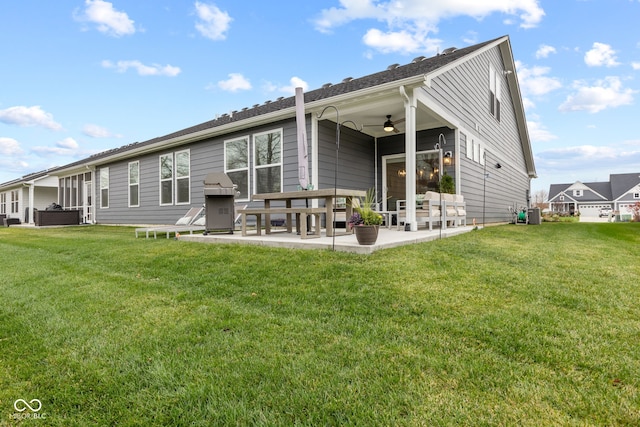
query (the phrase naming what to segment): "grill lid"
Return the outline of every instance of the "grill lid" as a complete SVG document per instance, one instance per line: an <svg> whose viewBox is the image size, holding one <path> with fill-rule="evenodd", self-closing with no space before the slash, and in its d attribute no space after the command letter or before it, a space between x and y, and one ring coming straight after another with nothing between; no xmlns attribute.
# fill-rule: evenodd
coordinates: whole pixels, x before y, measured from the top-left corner
<svg viewBox="0 0 640 427"><path fill-rule="evenodd" d="M204 180L204 196L235 196L235 186L229 177L223 172L213 172L208 174L207 174Z"/></svg>
<svg viewBox="0 0 640 427"><path fill-rule="evenodd" d="M230 178L223 172L212 172L207 174L204 180L205 188L233 188L234 185Z"/></svg>
<svg viewBox="0 0 640 427"><path fill-rule="evenodd" d="M235 190L232 188L209 188L205 187L203 192L204 196L229 196L234 197L235 195Z"/></svg>

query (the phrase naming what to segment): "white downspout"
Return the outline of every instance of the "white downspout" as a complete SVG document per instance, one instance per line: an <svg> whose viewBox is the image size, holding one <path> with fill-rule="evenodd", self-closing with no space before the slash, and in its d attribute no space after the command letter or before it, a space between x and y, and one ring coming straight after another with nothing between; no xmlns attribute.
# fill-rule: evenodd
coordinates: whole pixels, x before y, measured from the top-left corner
<svg viewBox="0 0 640 427"><path fill-rule="evenodd" d="M405 195L406 203L406 220L405 224L409 224L408 231L417 231L416 210L416 148L417 144L416 139L416 113L417 103L412 90L408 95L404 86L400 86L399 90L401 95L405 98L405 116L406 120L405 143L406 183Z"/></svg>
<svg viewBox="0 0 640 427"><path fill-rule="evenodd" d="M318 159L319 153L319 134L317 114L313 113L311 115L311 174L310 179L314 189L319 189L319 163ZM318 200L313 198L312 203L312 207L318 207Z"/></svg>
<svg viewBox="0 0 640 427"><path fill-rule="evenodd" d="M378 194L378 183L379 185L378 176L378 141L377 137L374 137L374 187L376 190L376 203L377 201L377 196L379 193L380 199L378 205L378 209L382 209L386 210L383 197L384 197L384 189L380 188Z"/></svg>

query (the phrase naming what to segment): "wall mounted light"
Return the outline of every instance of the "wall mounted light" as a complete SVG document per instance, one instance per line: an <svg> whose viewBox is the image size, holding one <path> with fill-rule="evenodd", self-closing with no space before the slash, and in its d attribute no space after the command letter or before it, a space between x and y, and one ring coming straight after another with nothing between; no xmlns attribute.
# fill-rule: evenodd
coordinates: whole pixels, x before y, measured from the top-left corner
<svg viewBox="0 0 640 427"><path fill-rule="evenodd" d="M502 168L502 165L500 163L496 163L495 168L498 169Z"/></svg>
<svg viewBox="0 0 640 427"><path fill-rule="evenodd" d="M451 166L453 158L452 157L452 152L450 151L444 152L443 163L446 166Z"/></svg>

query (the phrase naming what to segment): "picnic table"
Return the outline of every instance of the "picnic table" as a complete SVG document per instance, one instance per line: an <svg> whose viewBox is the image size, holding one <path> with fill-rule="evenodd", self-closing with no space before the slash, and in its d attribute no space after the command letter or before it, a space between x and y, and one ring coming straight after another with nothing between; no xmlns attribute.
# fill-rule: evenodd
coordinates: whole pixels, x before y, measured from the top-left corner
<svg viewBox="0 0 640 427"><path fill-rule="evenodd" d="M265 215L265 230L266 234L271 234L271 227L270 214L286 214L287 231L292 233L292 215L316 215L318 219L320 213L324 213L326 217L326 236L333 236L335 232L333 225L334 221L334 212L336 204L336 199L345 199L345 207L346 219L353 214L353 198L365 198L367 192L362 190L325 188L316 190L302 190L287 192L253 194L253 200L264 200L264 208L251 208L240 212L243 216L243 235L246 235L246 215L254 215L258 218ZM305 207L293 207L293 200L315 200L324 201L324 207L313 208ZM272 206L272 202L284 202L285 206L276 207ZM300 223L298 228L303 238L307 237L306 230L300 230ZM319 230L320 224L316 224L316 236L319 236ZM257 225L257 230L260 235L260 219ZM345 235L351 233L347 228ZM306 223L306 219L302 222Z"/></svg>

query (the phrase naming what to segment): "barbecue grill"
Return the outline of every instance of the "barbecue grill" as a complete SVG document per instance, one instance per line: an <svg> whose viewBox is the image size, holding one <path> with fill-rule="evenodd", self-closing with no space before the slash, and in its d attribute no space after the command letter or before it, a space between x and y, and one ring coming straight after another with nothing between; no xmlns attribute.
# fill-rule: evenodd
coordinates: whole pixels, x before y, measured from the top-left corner
<svg viewBox="0 0 640 427"><path fill-rule="evenodd" d="M211 232L225 232L229 234L233 234L235 221L234 214L234 207L236 191L236 187L228 176L223 172L213 172L206 175L204 182L205 216L205 235Z"/></svg>

